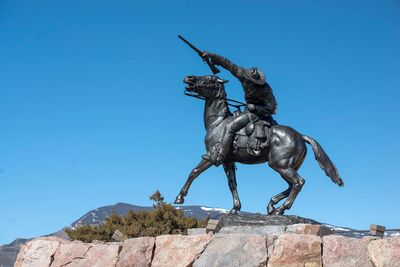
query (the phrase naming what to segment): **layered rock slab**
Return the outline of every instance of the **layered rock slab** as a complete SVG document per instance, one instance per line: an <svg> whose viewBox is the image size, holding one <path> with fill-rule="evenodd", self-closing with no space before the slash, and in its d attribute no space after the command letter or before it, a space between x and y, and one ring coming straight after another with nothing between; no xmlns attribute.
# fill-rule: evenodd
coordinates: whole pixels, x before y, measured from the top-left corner
<svg viewBox="0 0 400 267"><path fill-rule="evenodd" d="M352 238L341 236L333 235L323 237L323 266L326 267L357 267L361 266L366 267L373 267L373 266L368 255L368 251L367 247L370 242L374 239L373 237L357 238Z"/></svg>
<svg viewBox="0 0 400 267"><path fill-rule="evenodd" d="M104 243L78 244L68 243L66 244L61 244L59 248L54 257L54 261L51 267L59 267L63 266L74 267L94 267L115 266L118 260L118 255L120 247L120 243ZM58 250L60 252L58 255Z"/></svg>
<svg viewBox="0 0 400 267"><path fill-rule="evenodd" d="M116 266L119 267L147 267L151 266L152 257L153 255L153 251L155 247L155 237L141 237L139 238L126 239L123 243L122 249L120 253L118 262Z"/></svg>
<svg viewBox="0 0 400 267"><path fill-rule="evenodd" d="M36 239L32 240L23 245L22 245L20 253L18 255L14 266L17 267L46 266L50 266L53 257L56 251L60 244L63 240L57 237L43 237Z"/></svg>
<svg viewBox="0 0 400 267"><path fill-rule="evenodd" d="M225 234L218 233L214 235L209 234L191 236L173 235L160 236L156 238L146 237L129 239L122 243L107 243L96 241L92 243L83 243L79 241L68 241L53 237L47 237L35 239L25 244L22 248L17 258L16 266L116 266L120 267L137 266L249 266L308 266L346 266L350 267L355 266L400 267L400 237L379 238L375 237L358 238L334 235L325 236L322 238L316 235L319 231L315 226L309 226L293 225L294 229L267 226L239 227L229 227L224 230ZM304 232L313 234L299 234Z"/></svg>
<svg viewBox="0 0 400 267"><path fill-rule="evenodd" d="M100 244L92 245L83 259L78 259L68 266L78 267L96 267L111 266L115 266L118 260L118 254L120 247L120 243L110 243L106 244Z"/></svg>
<svg viewBox="0 0 400 267"><path fill-rule="evenodd" d="M91 244L85 243L78 241L70 242L66 241L68 242L61 242L54 255L53 259L54 259L50 266L52 267L61 266L67 265L70 264L76 259L85 257L86 253L87 253L91 246Z"/></svg>
<svg viewBox="0 0 400 267"><path fill-rule="evenodd" d="M368 250L370 258L376 267L400 267L400 237L391 237L387 238L379 239L371 241L368 245Z"/></svg>
<svg viewBox="0 0 400 267"><path fill-rule="evenodd" d="M120 248L120 243L105 243L101 242L97 243L85 243L78 241L73 242L61 239L57 237L42 237L33 240L23 245L14 266L18 267L47 266L53 267L66 266L73 267L77 266L82 267L92 267L115 266L118 260L118 256Z"/></svg>
<svg viewBox="0 0 400 267"><path fill-rule="evenodd" d="M153 260L151 266L156 267L181 267L192 266L193 262L198 258L212 239L213 237L210 233L205 235L188 236L176 235L166 235L160 236L156 238L156 246Z"/></svg>
<svg viewBox="0 0 400 267"><path fill-rule="evenodd" d="M271 267L322 267L322 260L321 239L319 236L303 234L287 233L278 237L273 246L272 252L268 252L269 256L268 266Z"/></svg>
<svg viewBox="0 0 400 267"><path fill-rule="evenodd" d="M293 215L268 215L256 213L248 213L244 212L237 214L225 214L218 217L222 227L231 226L254 226L278 225L283 226L281 225L303 224L321 224L314 220Z"/></svg>
<svg viewBox="0 0 400 267"><path fill-rule="evenodd" d="M286 231L287 233L306 234L317 235L322 237L323 236L330 235L333 233L332 229L320 224L294 224L286 226Z"/></svg>
<svg viewBox="0 0 400 267"><path fill-rule="evenodd" d="M285 233L285 227L284 225L282 226L231 226L223 227L219 232L219 234L243 234L258 235L269 236L273 237L274 236L276 237Z"/></svg>
<svg viewBox="0 0 400 267"><path fill-rule="evenodd" d="M228 234L217 234L198 259L194 262L193 267L225 266L266 266L267 256L266 238L260 235Z"/></svg>

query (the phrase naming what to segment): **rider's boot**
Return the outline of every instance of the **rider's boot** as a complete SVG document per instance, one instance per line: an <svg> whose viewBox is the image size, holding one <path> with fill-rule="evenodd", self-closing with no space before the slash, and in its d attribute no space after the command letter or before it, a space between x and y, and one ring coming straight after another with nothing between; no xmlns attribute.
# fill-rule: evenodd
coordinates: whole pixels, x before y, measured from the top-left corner
<svg viewBox="0 0 400 267"><path fill-rule="evenodd" d="M218 151L217 156L213 163L214 163L215 166L219 166L226 158L226 157L230 150L233 143L234 136L234 132L228 131L223 137L220 142L220 146Z"/></svg>
<svg viewBox="0 0 400 267"><path fill-rule="evenodd" d="M216 167L222 164L231 149L234 139L235 133L247 125L250 121L250 112L244 112L236 117L226 125L223 133L222 133L219 141L211 152L203 157L205 159L211 161Z"/></svg>

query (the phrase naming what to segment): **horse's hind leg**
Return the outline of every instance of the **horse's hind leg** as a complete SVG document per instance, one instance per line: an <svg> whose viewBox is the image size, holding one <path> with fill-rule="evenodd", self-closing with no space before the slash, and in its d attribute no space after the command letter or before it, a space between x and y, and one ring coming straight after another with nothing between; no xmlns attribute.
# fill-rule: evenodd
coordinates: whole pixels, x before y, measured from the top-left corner
<svg viewBox="0 0 400 267"><path fill-rule="evenodd" d="M237 190L236 173L235 168L235 164L233 163L224 163L223 166L228 179L228 183L233 199L233 207L230 211L230 214L236 214L241 209L241 205L239 197Z"/></svg>
<svg viewBox="0 0 400 267"><path fill-rule="evenodd" d="M276 204L283 199L289 196L290 190L291 192L292 187L291 183L287 181L289 186L286 190L272 197L267 207L267 210L268 214L272 214L273 213L275 209L274 205ZM283 176L282 177L285 179Z"/></svg>
<svg viewBox="0 0 400 267"><path fill-rule="evenodd" d="M180 191L179 195L177 196L175 201L174 204L183 204L184 202L184 198L187 194L190 187L193 181L203 172L213 165L211 162L206 160L202 159L198 165L192 170L187 180L184 185Z"/></svg>
<svg viewBox="0 0 400 267"><path fill-rule="evenodd" d="M272 210L272 214L283 214L285 210L290 209L293 203L305 182L305 181L297 172L294 168L288 168L284 169L274 169L279 172L284 179L292 185L289 195L284 203L278 208L273 211Z"/></svg>

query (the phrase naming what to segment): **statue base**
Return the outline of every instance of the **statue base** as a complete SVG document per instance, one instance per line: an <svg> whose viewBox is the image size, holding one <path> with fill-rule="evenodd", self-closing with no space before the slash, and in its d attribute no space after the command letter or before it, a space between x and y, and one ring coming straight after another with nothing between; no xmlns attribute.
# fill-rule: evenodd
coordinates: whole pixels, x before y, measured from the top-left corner
<svg viewBox="0 0 400 267"><path fill-rule="evenodd" d="M221 227L234 226L274 226L283 225L304 224L315 224L319 225L322 224L314 220L294 215L265 215L257 213L239 213L237 214L228 214L219 216L218 219L220 221Z"/></svg>

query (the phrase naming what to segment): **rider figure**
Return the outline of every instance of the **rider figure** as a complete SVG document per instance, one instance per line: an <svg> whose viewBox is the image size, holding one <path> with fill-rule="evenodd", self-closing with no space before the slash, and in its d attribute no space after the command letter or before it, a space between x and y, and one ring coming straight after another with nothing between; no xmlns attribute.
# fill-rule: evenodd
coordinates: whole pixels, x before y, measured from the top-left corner
<svg viewBox="0 0 400 267"><path fill-rule="evenodd" d="M219 148L215 151L211 157L208 155L203 156L205 159L210 161L217 166L221 164L230 150L234 140L235 133L246 126L251 121L253 121L258 118L262 118L276 113L277 103L272 91L272 89L266 81L264 73L258 69L254 67L248 69L238 66L227 59L214 53L203 52L202 57L204 59L211 59L212 63L216 65L219 65L232 73L241 83L244 90L246 103L247 108L237 116L232 118L225 126L225 132L219 142Z"/></svg>

